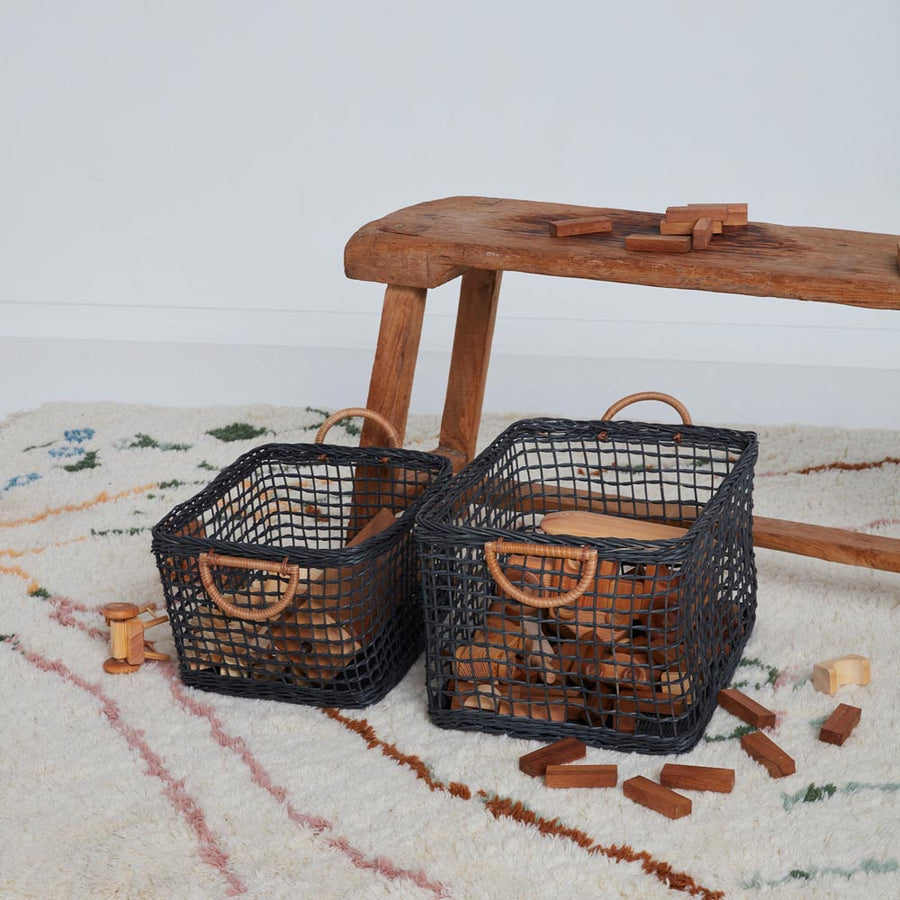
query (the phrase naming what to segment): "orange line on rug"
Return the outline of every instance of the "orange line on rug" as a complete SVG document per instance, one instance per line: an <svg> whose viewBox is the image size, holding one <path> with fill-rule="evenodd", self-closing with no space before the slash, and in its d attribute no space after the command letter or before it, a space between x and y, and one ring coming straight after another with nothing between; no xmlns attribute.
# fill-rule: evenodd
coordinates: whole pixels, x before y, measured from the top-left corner
<svg viewBox="0 0 900 900"><path fill-rule="evenodd" d="M590 853L602 854L616 861L628 862L641 861L644 872L655 877L669 888L702 897L706 900L722 900L724 891L715 891L700 885L687 873L675 871L668 863L656 859L646 851L635 851L629 845L605 847L580 830L565 827L556 820L547 820L526 809L521 803L508 798L488 795L486 791L479 791L478 795L495 818L508 817L524 825L537 829L541 834L567 838ZM433 778L427 765L417 756L404 753L395 746L381 739L366 719L353 719L331 708L323 708L321 711L364 739L370 749L380 748L384 755L409 768L433 790L445 791L463 800L472 800L472 790L462 782L452 782L448 785Z"/></svg>
<svg viewBox="0 0 900 900"><path fill-rule="evenodd" d="M837 461L799 469L778 472L770 471L759 473L760 477L788 476L796 474L803 475L814 474L827 471L861 471L880 468L886 465L900 465L900 458L888 456L880 460L851 463Z"/></svg>
<svg viewBox="0 0 900 900"><path fill-rule="evenodd" d="M380 748L384 755L411 769L419 779L425 782L431 791L446 791L465 800L471 799L471 790L465 785L454 781L447 785L433 779L427 766L419 757L403 753L393 744L389 744L379 738L372 727L365 719L359 720L343 715L333 708L321 708L322 712L357 734L365 740L370 749Z"/></svg>
<svg viewBox="0 0 900 900"><path fill-rule="evenodd" d="M55 508L47 508L42 512L31 517L4 522L0 522L0 528L6 528L29 524L34 524L48 518L70 512L76 512L86 510L105 503L110 503L146 492L158 487L158 483L153 483L124 490L112 495L104 491L94 497L79 504L72 504Z"/></svg>
<svg viewBox="0 0 900 900"><path fill-rule="evenodd" d="M681 891L710 900L720 900L725 896L724 891L713 891L699 884L687 873L675 871L669 864L656 859L646 851L636 851L628 845L605 847L596 842L581 830L562 826L557 819L548 820L525 808L521 802L515 802L508 798L490 797L485 791L479 791L479 795L485 799L485 805L495 818L509 818L538 829L543 835L562 837L571 841L591 853L602 854L616 861L629 862L640 861L645 872L653 875L672 889Z"/></svg>
<svg viewBox="0 0 900 900"><path fill-rule="evenodd" d="M17 566L6 566L0 565L0 573L10 574L15 575L29 582L27 589L29 593L36 591L39 587L39 583L28 573Z"/></svg>
<svg viewBox="0 0 900 900"><path fill-rule="evenodd" d="M10 548L4 549L0 549L0 556L7 556L11 558L16 558L27 555L44 553L47 549L61 547L87 540L87 536L80 537L63 541L59 541L39 547L22 550L15 550Z"/></svg>

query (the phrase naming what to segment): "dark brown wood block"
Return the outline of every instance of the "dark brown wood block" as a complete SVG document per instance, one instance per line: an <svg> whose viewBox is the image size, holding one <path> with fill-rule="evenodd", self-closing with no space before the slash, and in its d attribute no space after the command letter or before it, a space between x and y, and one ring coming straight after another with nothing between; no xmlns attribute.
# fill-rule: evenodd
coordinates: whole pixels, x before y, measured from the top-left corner
<svg viewBox="0 0 900 900"><path fill-rule="evenodd" d="M759 731L741 736L741 748L755 760L766 768L772 778L778 778L793 774L796 770L795 762L792 758L765 735Z"/></svg>
<svg viewBox="0 0 900 900"><path fill-rule="evenodd" d="M642 251L666 253L688 253L691 249L691 237L683 235L639 234L632 234L625 237L625 247L627 251Z"/></svg>
<svg viewBox="0 0 900 900"><path fill-rule="evenodd" d="M550 221L549 226L549 233L557 237L574 236L595 233L611 232L613 228L612 218L605 217L587 217Z"/></svg>
<svg viewBox="0 0 900 900"><path fill-rule="evenodd" d="M859 722L861 715L861 709L847 704L840 704L820 729L819 740L825 742L841 746Z"/></svg>
<svg viewBox="0 0 900 900"><path fill-rule="evenodd" d="M551 788L577 788L614 787L617 783L617 765L548 765L544 773L545 785Z"/></svg>
<svg viewBox="0 0 900 900"><path fill-rule="evenodd" d="M660 782L664 787L691 790L700 790L730 793L734 787L735 776L734 769L674 764L665 764L661 772Z"/></svg>
<svg viewBox="0 0 900 900"><path fill-rule="evenodd" d="M627 797L635 802L654 810L672 819L676 819L689 815L692 809L692 804L690 799L642 776L637 776L627 780L623 784L623 792Z"/></svg>
<svg viewBox="0 0 900 900"><path fill-rule="evenodd" d="M759 728L773 727L776 721L775 714L736 689L721 689L718 695L718 704L732 714L740 718L746 722Z"/></svg>
<svg viewBox="0 0 900 900"><path fill-rule="evenodd" d="M522 772L533 777L543 776L548 765L559 765L583 758L586 754L586 745L581 741L575 738L566 738L522 756L519 760L519 767Z"/></svg>

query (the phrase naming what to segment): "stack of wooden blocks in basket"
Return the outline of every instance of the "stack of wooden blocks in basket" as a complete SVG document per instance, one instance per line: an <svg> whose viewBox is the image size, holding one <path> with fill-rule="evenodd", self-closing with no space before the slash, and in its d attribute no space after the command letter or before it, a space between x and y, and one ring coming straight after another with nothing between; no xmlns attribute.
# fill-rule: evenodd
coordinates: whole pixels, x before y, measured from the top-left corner
<svg viewBox="0 0 900 900"><path fill-rule="evenodd" d="M322 706L363 707L379 700L404 676L424 648L428 713L435 725L540 740L550 745L522 758L522 769L556 787L614 786L615 766L567 766L590 746L649 754L683 753L698 743L718 703L760 729L775 723L773 714L727 687L755 621L756 577L752 543L752 482L758 442L752 433L693 425L685 407L667 394L641 394L616 403L600 420L526 419L508 428L455 477L442 456L403 450L392 424L368 410L343 410L325 421L314 444L265 444L243 455L194 497L174 508L153 530L153 542L183 682L208 691ZM690 811L690 801L664 793L674 787L731 790L733 772L666 766L659 782L632 778L623 788L630 797L675 818ZM143 611L120 604L107 615L113 631L109 672L132 672L144 659L161 658L144 639ZM385 429L387 447L348 448L322 443L327 430L342 417L362 414ZM620 421L613 417L630 402L650 397L673 405L683 420L675 425ZM793 771L793 760L758 730L741 743L775 778ZM823 740L841 743L859 719L858 710L841 706L823 732ZM831 661L816 685L833 693L839 681L869 678L845 661Z"/></svg>

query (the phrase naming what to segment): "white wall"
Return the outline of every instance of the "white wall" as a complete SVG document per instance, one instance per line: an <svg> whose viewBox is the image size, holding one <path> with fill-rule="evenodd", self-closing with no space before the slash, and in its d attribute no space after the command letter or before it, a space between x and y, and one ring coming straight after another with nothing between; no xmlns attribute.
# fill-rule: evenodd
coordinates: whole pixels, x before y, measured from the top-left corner
<svg viewBox="0 0 900 900"><path fill-rule="evenodd" d="M895 1L710 3L380 2L33 2L5 0L0 12L0 414L54 399L119 399L191 404L248 400L346 405L364 402L382 295L381 287L343 278L342 246L358 226L404 205L453 194L481 194L653 210L695 200L745 200L755 220L900 233L900 6ZM506 275L487 395L488 407L595 415L618 394L655 386L683 395L699 420L830 422L900 428L899 395L876 387L900 376L900 314L827 305ZM455 301L452 285L430 296L413 409L437 411L442 404Z"/></svg>

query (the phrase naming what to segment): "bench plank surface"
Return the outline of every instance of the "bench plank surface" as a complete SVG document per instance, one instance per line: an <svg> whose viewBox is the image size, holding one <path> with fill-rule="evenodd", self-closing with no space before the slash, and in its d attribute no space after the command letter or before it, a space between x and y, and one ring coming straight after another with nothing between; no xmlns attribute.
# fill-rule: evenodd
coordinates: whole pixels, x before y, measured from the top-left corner
<svg viewBox="0 0 900 900"><path fill-rule="evenodd" d="M352 236L345 249L345 273L352 279L422 288L434 288L473 269L520 272L654 286L826 302L874 308L900 309L900 277L897 235L751 222L745 227L725 226L705 251L674 255L626 251L624 241L626 234L657 234L665 214L483 197L452 197L411 206L365 225ZM549 235L550 221L589 216L607 216L613 221L613 232L560 238Z"/></svg>

